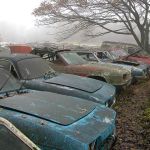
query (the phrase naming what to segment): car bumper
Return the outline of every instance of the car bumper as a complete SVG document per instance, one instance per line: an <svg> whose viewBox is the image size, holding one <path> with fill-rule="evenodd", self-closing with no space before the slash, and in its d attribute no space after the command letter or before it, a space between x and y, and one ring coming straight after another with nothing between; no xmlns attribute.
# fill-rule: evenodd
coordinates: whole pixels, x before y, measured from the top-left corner
<svg viewBox="0 0 150 150"><path fill-rule="evenodd" d="M106 104L107 107L111 107L115 104L116 100L115 96L113 99L109 99Z"/></svg>
<svg viewBox="0 0 150 150"><path fill-rule="evenodd" d="M104 140L100 145L99 143L99 139L97 139L94 143L94 145L92 144L93 145L89 147L89 150L102 149L106 150L107 149L112 149L116 142L117 141L116 130L115 131L115 132Z"/></svg>
<svg viewBox="0 0 150 150"><path fill-rule="evenodd" d="M132 75L134 79L147 79L148 78L150 74L149 70L144 70L141 72L132 72Z"/></svg>
<svg viewBox="0 0 150 150"><path fill-rule="evenodd" d="M129 86L131 85L133 78L131 78L131 79L127 81L127 82L123 84L115 85L116 89L123 89L121 88L125 89Z"/></svg>

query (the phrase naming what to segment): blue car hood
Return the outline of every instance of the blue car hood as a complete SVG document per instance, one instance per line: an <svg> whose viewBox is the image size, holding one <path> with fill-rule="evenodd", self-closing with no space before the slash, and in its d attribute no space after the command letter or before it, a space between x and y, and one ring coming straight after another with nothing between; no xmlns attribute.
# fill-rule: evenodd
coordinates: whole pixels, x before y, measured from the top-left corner
<svg viewBox="0 0 150 150"><path fill-rule="evenodd" d="M26 135L35 143L41 147L43 149L48 150L52 149L71 150L89 150L89 145L95 141L96 139L100 142L102 142L107 138L113 133L115 129L115 125L116 113L112 110L105 107L97 106L93 111L86 116L76 122L67 126L66 126L54 123L56 122L47 121L36 116L33 116L29 114L25 114L22 112L17 111L13 110L13 111L9 108L5 108L0 110L0 116L5 118L12 122L12 123Z"/></svg>
<svg viewBox="0 0 150 150"><path fill-rule="evenodd" d="M2 99L0 102L0 106L4 107L21 112L34 116L63 125L68 125L73 123L87 115L92 111L95 109L96 105L95 103L88 101L83 100L78 98L67 96L62 95L48 92L35 92L31 93L17 96L10 97L6 99Z"/></svg>
<svg viewBox="0 0 150 150"><path fill-rule="evenodd" d="M101 87L102 89L103 84L100 82L96 80L88 78L82 77L75 75L65 74L61 74L57 76L47 80L43 80L43 82L51 84L59 85L67 87L76 89L91 93L92 93L100 89Z"/></svg>

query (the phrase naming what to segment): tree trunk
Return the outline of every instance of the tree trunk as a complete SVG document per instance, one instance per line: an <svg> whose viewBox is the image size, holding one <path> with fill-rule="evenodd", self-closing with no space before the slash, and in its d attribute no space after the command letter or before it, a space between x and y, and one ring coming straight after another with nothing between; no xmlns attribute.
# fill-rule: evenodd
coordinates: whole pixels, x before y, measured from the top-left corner
<svg viewBox="0 0 150 150"><path fill-rule="evenodd" d="M149 27L148 23L146 24L145 35L144 47L144 51L148 52L149 53L150 53L149 40Z"/></svg>

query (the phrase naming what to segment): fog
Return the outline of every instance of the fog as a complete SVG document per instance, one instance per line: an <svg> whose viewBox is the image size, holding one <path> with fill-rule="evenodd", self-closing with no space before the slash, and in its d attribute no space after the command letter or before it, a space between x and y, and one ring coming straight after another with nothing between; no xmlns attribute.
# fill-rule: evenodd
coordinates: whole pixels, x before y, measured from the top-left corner
<svg viewBox="0 0 150 150"><path fill-rule="evenodd" d="M14 23L9 23L2 21L0 23L0 39L1 41L10 42L24 43L33 42L42 42L46 41L55 42L60 38L57 35L58 30L56 30L56 27L42 27L34 26L30 28L20 25L12 24ZM130 36L120 35L113 34L111 33L101 37L93 38L85 36L85 32L83 31L73 36L66 40L63 41L66 42L83 43L98 44L99 42L106 41L113 41L135 43L134 39Z"/></svg>
<svg viewBox="0 0 150 150"><path fill-rule="evenodd" d="M37 27L35 26L31 28L25 28L25 26L18 25L17 27L17 25L12 23L0 22L0 40L4 42L4 41L7 42L25 43L30 42L34 42L47 41L51 41L55 39L55 34L54 36L53 31L55 31L55 29L44 27ZM53 34L53 36L50 36L50 34Z"/></svg>
<svg viewBox="0 0 150 150"><path fill-rule="evenodd" d="M23 1L17 0L9 1L11 0L6 0L4 1L0 1L0 41L5 42L27 43L30 42L42 42L46 41L55 42L59 39L59 35L57 33L59 28L55 27L41 27L35 26L35 17L31 14L34 8L38 6L42 0L27 0ZM104 36L96 38L92 38L86 37L85 36L86 31L83 31L76 35L75 35L68 39L63 41L66 42L83 43L98 44L99 42L106 41L113 41L126 42L135 43L134 39L130 36L126 36L113 34L108 34Z"/></svg>

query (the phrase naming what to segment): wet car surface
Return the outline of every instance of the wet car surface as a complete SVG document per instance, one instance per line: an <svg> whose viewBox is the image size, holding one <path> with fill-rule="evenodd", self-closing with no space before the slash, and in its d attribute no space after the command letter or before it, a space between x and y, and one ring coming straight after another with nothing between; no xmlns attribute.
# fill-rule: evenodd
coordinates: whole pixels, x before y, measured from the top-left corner
<svg viewBox="0 0 150 150"><path fill-rule="evenodd" d="M49 62L44 60L38 56L33 55L29 54L28 55L24 54L11 54L13 55L1 56L0 59L0 65L11 72L17 79L21 81L23 85L30 89L38 90L43 91L48 91L61 94L66 95L77 97L96 102L109 107L115 103L115 93L116 95L115 87L107 83L93 79L77 76L76 75L62 74L57 73L49 66Z"/></svg>
<svg viewBox="0 0 150 150"><path fill-rule="evenodd" d="M1 95L0 104L0 116L8 120L16 126L19 130L33 141L39 147L44 150L54 149L71 150L80 150L99 149L103 148L110 149L115 139L116 133L115 129L115 125L116 113L112 109L100 106L93 102L89 101L85 102L85 100L73 97L48 92L34 91L23 89L20 90L21 85L7 70L0 69L0 97Z"/></svg>

